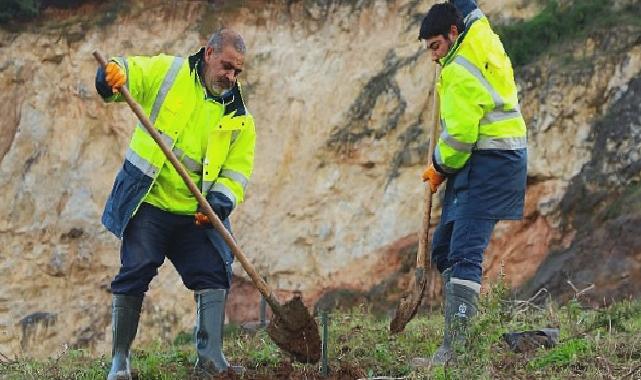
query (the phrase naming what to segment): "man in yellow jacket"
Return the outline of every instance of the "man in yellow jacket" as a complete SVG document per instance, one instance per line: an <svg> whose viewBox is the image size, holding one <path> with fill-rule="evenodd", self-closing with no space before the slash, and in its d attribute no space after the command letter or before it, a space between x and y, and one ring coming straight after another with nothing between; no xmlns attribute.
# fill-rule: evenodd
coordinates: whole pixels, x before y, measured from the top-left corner
<svg viewBox="0 0 641 380"><path fill-rule="evenodd" d="M222 352L222 345L225 304L231 279L232 253L220 235L210 226L206 217L198 212L198 203L174 168L142 125L137 125L104 210L102 221L106 228L122 240L120 270L112 282L113 303L112 326L113 335L112 366L107 378L111 380L130 379L129 351L136 333L143 297L166 256L173 263L187 288L193 290L196 302L196 330L197 368L213 373L225 371L230 367ZM226 228L230 230L229 215L244 198L244 191L253 168L255 137L254 121L245 106L237 78L243 68L246 49L242 37L236 32L224 29L213 34L204 48L188 58L163 55L148 57L141 56L113 57L104 70L99 68L96 77L96 90L107 102L123 100L118 90L125 85L197 184Z"/></svg>
<svg viewBox="0 0 641 380"><path fill-rule="evenodd" d="M443 66L437 86L440 99L441 134L435 148L432 165L425 170L423 177L435 192L442 182L447 180L441 220L433 236L432 259L441 273L444 285L445 330L443 343L431 359L416 358L412 363L416 366L440 364L452 358L452 345L464 343L467 321L476 314L482 274L482 259L497 220L522 218L527 171L527 149L526 126L520 111L511 63L498 36L493 32L487 19L473 0L454 0L447 3L433 5L422 22L419 38L425 41L434 61Z"/></svg>

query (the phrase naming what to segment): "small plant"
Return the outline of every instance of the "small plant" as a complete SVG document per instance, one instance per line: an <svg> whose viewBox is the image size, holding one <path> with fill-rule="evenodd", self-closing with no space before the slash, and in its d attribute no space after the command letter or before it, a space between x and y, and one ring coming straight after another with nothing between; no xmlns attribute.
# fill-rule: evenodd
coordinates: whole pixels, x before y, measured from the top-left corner
<svg viewBox="0 0 641 380"><path fill-rule="evenodd" d="M194 335L193 331L183 331L179 333L178 333L174 339L173 344L176 346L187 345L192 344L194 339Z"/></svg>
<svg viewBox="0 0 641 380"><path fill-rule="evenodd" d="M536 370L549 366L560 367L567 367L579 358L589 352L590 346L588 342L582 339L573 339L563 343L552 349L542 354L542 356L536 358L532 361L528 363L528 368Z"/></svg>

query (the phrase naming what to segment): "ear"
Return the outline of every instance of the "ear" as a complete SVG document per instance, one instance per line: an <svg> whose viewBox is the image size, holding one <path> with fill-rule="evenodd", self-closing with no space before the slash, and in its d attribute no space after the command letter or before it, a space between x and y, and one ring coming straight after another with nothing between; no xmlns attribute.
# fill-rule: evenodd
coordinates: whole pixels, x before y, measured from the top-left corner
<svg viewBox="0 0 641 380"><path fill-rule="evenodd" d="M457 40L455 39L459 36L459 32L458 29L456 25L451 25L449 33L449 35L452 41Z"/></svg>
<svg viewBox="0 0 641 380"><path fill-rule="evenodd" d="M205 50L204 55L205 62L209 63L209 62L214 54L214 50L211 46L207 46Z"/></svg>

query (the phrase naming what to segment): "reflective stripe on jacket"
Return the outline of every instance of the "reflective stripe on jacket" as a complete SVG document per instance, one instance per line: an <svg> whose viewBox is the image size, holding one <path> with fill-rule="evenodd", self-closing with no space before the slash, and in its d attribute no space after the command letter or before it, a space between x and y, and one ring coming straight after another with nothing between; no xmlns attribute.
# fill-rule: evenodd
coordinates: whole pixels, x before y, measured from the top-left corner
<svg viewBox="0 0 641 380"><path fill-rule="evenodd" d="M493 33L487 20L471 0L467 2L457 1L457 5L464 4L469 13L465 14L466 32L459 37L456 44L442 61L443 67L439 85L442 131L434 156L435 167L448 174L440 223L469 218L518 220L522 218L527 177L527 161L526 128L518 106L517 91L510 62L497 35Z"/></svg>
<svg viewBox="0 0 641 380"><path fill-rule="evenodd" d="M176 154L189 171L200 171L201 191L208 199L212 199L212 193L217 192L226 195L234 207L244 200L244 191L253 168L255 133L253 117L246 111L239 85L234 88L229 104L222 104L209 97L197 74L197 69L186 58L163 55L151 57L118 57L112 58L126 71L128 88L133 97L141 106L161 135L164 141ZM129 220L146 197L167 160L164 154L142 125L137 125L125 156L125 161L117 177L103 213L103 223L108 230L121 238ZM200 162L195 158L185 154L186 146L176 147L175 143L189 122L209 129L204 160ZM184 186L180 177L170 179L176 182L176 186ZM120 95L116 94L106 101L121 101Z"/></svg>
<svg viewBox="0 0 641 380"><path fill-rule="evenodd" d="M441 134L435 150L435 162L440 171L451 174L461 170L470 158L473 150L515 150L527 148L526 127L520 111L512 66L499 38L492 30L487 19L478 8L465 19L470 26L458 39L455 45L441 62L443 67L438 85L438 90L441 101Z"/></svg>

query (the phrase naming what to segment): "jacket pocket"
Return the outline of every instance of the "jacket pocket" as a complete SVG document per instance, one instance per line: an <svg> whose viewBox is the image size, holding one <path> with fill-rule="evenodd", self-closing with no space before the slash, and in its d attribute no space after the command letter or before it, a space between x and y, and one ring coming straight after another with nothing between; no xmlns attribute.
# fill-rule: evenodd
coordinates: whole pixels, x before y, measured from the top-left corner
<svg viewBox="0 0 641 380"><path fill-rule="evenodd" d="M117 175L110 195L105 206L103 217L103 222L109 230L121 237L125 227L135 208L140 201L146 190L145 185L151 184L152 179L145 176L139 169L126 161Z"/></svg>
<svg viewBox="0 0 641 380"><path fill-rule="evenodd" d="M453 190L457 193L469 189L469 182L471 166L469 161L460 171L456 173L452 179L453 181Z"/></svg>

